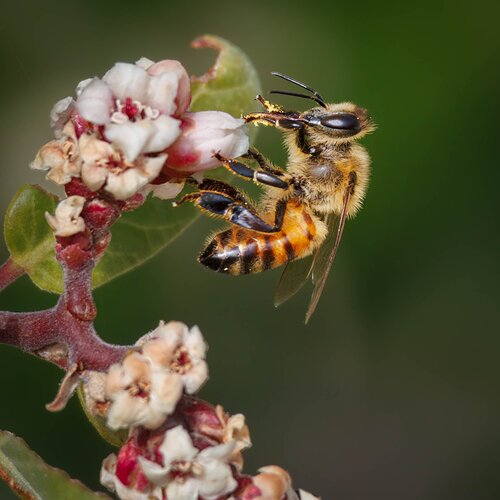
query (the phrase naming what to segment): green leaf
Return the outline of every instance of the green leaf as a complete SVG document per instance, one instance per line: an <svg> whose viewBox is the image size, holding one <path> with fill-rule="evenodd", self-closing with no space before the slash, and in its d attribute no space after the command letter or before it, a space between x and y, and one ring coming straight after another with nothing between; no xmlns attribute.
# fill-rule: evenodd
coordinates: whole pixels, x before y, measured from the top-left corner
<svg viewBox="0 0 500 500"><path fill-rule="evenodd" d="M23 440L6 431L0 431L0 476L17 494L23 498L44 500L45 499L57 499L88 500L105 499L110 497L102 493L95 493L76 480L72 479L63 471L50 466L44 462L38 455L29 448Z"/></svg>
<svg viewBox="0 0 500 500"><path fill-rule="evenodd" d="M112 239L110 245L94 271L93 278L94 287L97 287L126 272L138 266L156 254L166 246L194 221L198 215L197 211L193 205L186 205L179 208L173 208L171 201L151 198L138 209L122 216L112 227Z"/></svg>
<svg viewBox="0 0 500 500"><path fill-rule="evenodd" d="M261 93L261 87L257 72L246 54L236 46L221 38L213 35L204 35L194 40L191 45L196 48L209 48L217 50L218 54L215 64L202 77L192 77L192 102L190 107L191 111L210 110L219 110L224 111L237 117L255 110L255 96ZM252 130L257 129L252 126Z"/></svg>
<svg viewBox="0 0 500 500"><path fill-rule="evenodd" d="M125 213L113 226L110 246L96 267L93 278L95 288L140 265L163 249L198 217L198 211L188 204L175 210L169 202L150 197L143 206L133 212ZM45 220L44 212L53 213L58 199L36 186L24 186L17 193L8 210L5 223L5 237L14 262L22 267L39 288L60 294L62 290L62 272L55 258L53 234ZM192 101L190 110L223 110L237 117L255 109L254 96L261 91L257 74L249 59L240 49L221 38L205 35L192 42L195 48L211 48L218 51L216 62L204 76L192 78ZM221 178L221 172L215 172L214 176Z"/></svg>
<svg viewBox="0 0 500 500"><path fill-rule="evenodd" d="M53 213L57 204L58 198L38 186L24 185L18 191L8 207L5 218L4 233L6 243L12 258L16 264L23 268L37 286L46 290L60 293L62 289L62 271L56 260L54 251L55 239L52 231L45 220L45 212Z"/></svg>

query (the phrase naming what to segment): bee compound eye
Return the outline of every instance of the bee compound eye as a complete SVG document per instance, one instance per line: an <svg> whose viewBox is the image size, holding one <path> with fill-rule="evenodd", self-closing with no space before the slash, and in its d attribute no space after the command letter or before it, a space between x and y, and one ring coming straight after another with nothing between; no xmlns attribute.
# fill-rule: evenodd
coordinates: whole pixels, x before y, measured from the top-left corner
<svg viewBox="0 0 500 500"><path fill-rule="evenodd" d="M356 115L351 113L335 113L321 118L321 124L328 128L349 131L356 133L360 130L360 124L358 119Z"/></svg>

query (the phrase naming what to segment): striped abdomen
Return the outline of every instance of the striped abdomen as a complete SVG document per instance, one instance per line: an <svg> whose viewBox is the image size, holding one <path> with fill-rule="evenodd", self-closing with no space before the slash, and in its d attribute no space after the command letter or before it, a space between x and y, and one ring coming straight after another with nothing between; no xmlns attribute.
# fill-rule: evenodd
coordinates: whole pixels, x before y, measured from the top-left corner
<svg viewBox="0 0 500 500"><path fill-rule="evenodd" d="M313 249L317 232L314 222L307 208L294 202L288 202L281 231L274 233L266 233L258 232L236 226L216 234L199 257L200 263L214 271L236 275L260 272L280 266L291 260L309 255Z"/></svg>

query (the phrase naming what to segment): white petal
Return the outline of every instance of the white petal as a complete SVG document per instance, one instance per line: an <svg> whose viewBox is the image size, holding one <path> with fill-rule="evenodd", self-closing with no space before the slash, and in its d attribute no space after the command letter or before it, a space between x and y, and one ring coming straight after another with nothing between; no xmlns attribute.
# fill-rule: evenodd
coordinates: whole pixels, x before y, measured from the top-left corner
<svg viewBox="0 0 500 500"><path fill-rule="evenodd" d="M204 361L198 361L193 365L189 371L185 373L182 377L186 392L192 394L198 391L201 387L208 379L208 364Z"/></svg>
<svg viewBox="0 0 500 500"><path fill-rule="evenodd" d="M106 138L109 140L124 153L127 161L132 162L142 153L145 146L155 132L155 127L150 120L143 120L136 122L129 122L118 124L111 123L106 126L105 133Z"/></svg>
<svg viewBox="0 0 500 500"><path fill-rule="evenodd" d="M170 482L167 488L167 496L168 500L198 500L199 496L199 481L192 478L188 478L185 482L181 483L181 482L174 481Z"/></svg>
<svg viewBox="0 0 500 500"><path fill-rule="evenodd" d="M184 186L184 182L166 182L166 183L155 185L150 185L145 187L146 191L144 194L146 195L152 192L154 197L164 200L175 198L182 190Z"/></svg>
<svg viewBox="0 0 500 500"><path fill-rule="evenodd" d="M163 456L165 467L169 467L172 462L177 461L190 461L197 455L198 451L193 445L190 437L186 430L180 425L166 432L163 443L160 445L159 450Z"/></svg>
<svg viewBox="0 0 500 500"><path fill-rule="evenodd" d="M111 429L116 430L122 428L130 427L129 426L145 419L147 414L147 401L143 398L130 396L125 390L116 395L107 415L107 424Z"/></svg>
<svg viewBox="0 0 500 500"><path fill-rule="evenodd" d="M245 125L244 120L235 118L226 112L218 111L203 111L199 112L185 113L186 118L194 120L196 128L205 129L213 128L214 129L225 129L229 130L233 129L237 129Z"/></svg>
<svg viewBox="0 0 500 500"><path fill-rule="evenodd" d="M81 95L81 94L85 89L94 79L95 78L87 78L87 79L80 81L77 86L75 90L77 97Z"/></svg>
<svg viewBox="0 0 500 500"><path fill-rule="evenodd" d="M93 191L99 190L104 184L108 175L108 170L104 167L99 166L92 164L83 164L81 168L81 177L86 186Z"/></svg>
<svg viewBox="0 0 500 500"><path fill-rule="evenodd" d="M319 498L313 495L308 492L301 489L299 489L299 492L300 500L320 500Z"/></svg>
<svg viewBox="0 0 500 500"><path fill-rule="evenodd" d="M139 456L139 462L141 466L142 470L147 478L155 485L161 486L166 485L169 471L170 469L167 467L163 467L156 463Z"/></svg>
<svg viewBox="0 0 500 500"><path fill-rule="evenodd" d="M183 387L182 378L177 374L163 371L161 372L153 372L152 377L152 387L150 399L152 405L157 411L167 415L173 412L182 395Z"/></svg>
<svg viewBox="0 0 500 500"><path fill-rule="evenodd" d="M178 344L182 342L182 340L190 329L184 323L176 321L171 321L167 323L160 324L155 331L162 339L166 344L166 348L171 349L177 347Z"/></svg>
<svg viewBox="0 0 500 500"><path fill-rule="evenodd" d="M199 452L198 456L196 461L202 464L202 465L208 463L213 460L224 461L229 458L229 457L236 446L236 441L230 441L230 442L208 447Z"/></svg>
<svg viewBox="0 0 500 500"><path fill-rule="evenodd" d="M188 334L184 336L184 343L189 352L191 357L197 360L206 358L205 357L207 349L207 345L198 326L194 325L190 330Z"/></svg>
<svg viewBox="0 0 500 500"><path fill-rule="evenodd" d="M104 75L103 79L109 86L115 96L120 100L124 100L128 97L140 101L144 103L147 93L149 77L144 69L133 64L125 63L117 63Z"/></svg>
<svg viewBox="0 0 500 500"><path fill-rule="evenodd" d="M155 64L154 61L151 60L145 57L141 57L140 59L135 62L136 65L145 70L146 70Z"/></svg>
<svg viewBox="0 0 500 500"><path fill-rule="evenodd" d="M113 97L110 90L106 84L98 78L94 78L90 84L84 89L77 99L76 104L77 111L84 119L89 121L98 125L106 124L109 120L111 109L113 105Z"/></svg>
<svg viewBox="0 0 500 500"><path fill-rule="evenodd" d="M179 136L181 132L180 126L181 122L169 116L162 115L154 120L142 120L145 121L150 121L154 127L154 132L150 135L148 140L143 149L143 152L148 153L158 152L162 151L174 143Z"/></svg>
<svg viewBox="0 0 500 500"><path fill-rule="evenodd" d="M228 465L218 461L214 460L207 463L203 463L204 470L204 474L199 480L199 493L202 498L208 500L214 500L223 495L230 493L236 489L237 483L232 474L231 469Z"/></svg>
<svg viewBox="0 0 500 500"><path fill-rule="evenodd" d="M50 113L51 128L54 132L56 138L62 137L62 131L66 123L69 119L75 105L75 100L69 96L65 98L58 101L53 107Z"/></svg>
<svg viewBox="0 0 500 500"><path fill-rule="evenodd" d="M117 200L124 200L132 196L139 191L142 187L148 183L148 178L137 168L134 167L118 173L109 172L108 175L105 190L111 193Z"/></svg>
<svg viewBox="0 0 500 500"><path fill-rule="evenodd" d="M148 180L148 182L154 180L158 176L162 169L162 168L166 161L167 155L160 155L155 157L144 157L140 166L140 167L144 173Z"/></svg>
<svg viewBox="0 0 500 500"><path fill-rule="evenodd" d="M171 72L167 72L159 75L150 77L148 89L147 100L148 105L159 110L165 114L170 115L174 113L176 108L175 100L177 93L179 78L177 74Z"/></svg>

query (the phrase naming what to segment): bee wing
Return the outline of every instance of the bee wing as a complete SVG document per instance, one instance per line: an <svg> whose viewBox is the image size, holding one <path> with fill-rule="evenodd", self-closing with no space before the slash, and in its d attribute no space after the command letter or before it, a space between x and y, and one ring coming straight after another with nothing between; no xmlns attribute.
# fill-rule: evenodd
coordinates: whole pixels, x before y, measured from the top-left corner
<svg viewBox="0 0 500 500"><path fill-rule="evenodd" d="M274 302L275 307L279 306L297 293L307 280L312 270L312 257L310 256L305 258L294 260L288 263L282 273L275 293Z"/></svg>
<svg viewBox="0 0 500 500"><path fill-rule="evenodd" d="M323 244L318 250L314 256L312 267L312 279L314 288L305 318L306 325L316 308L323 290L331 267L335 258L341 239L347 215L347 207L351 192L348 187L344 195L343 206L340 216L330 215L327 222L328 230L327 238Z"/></svg>

